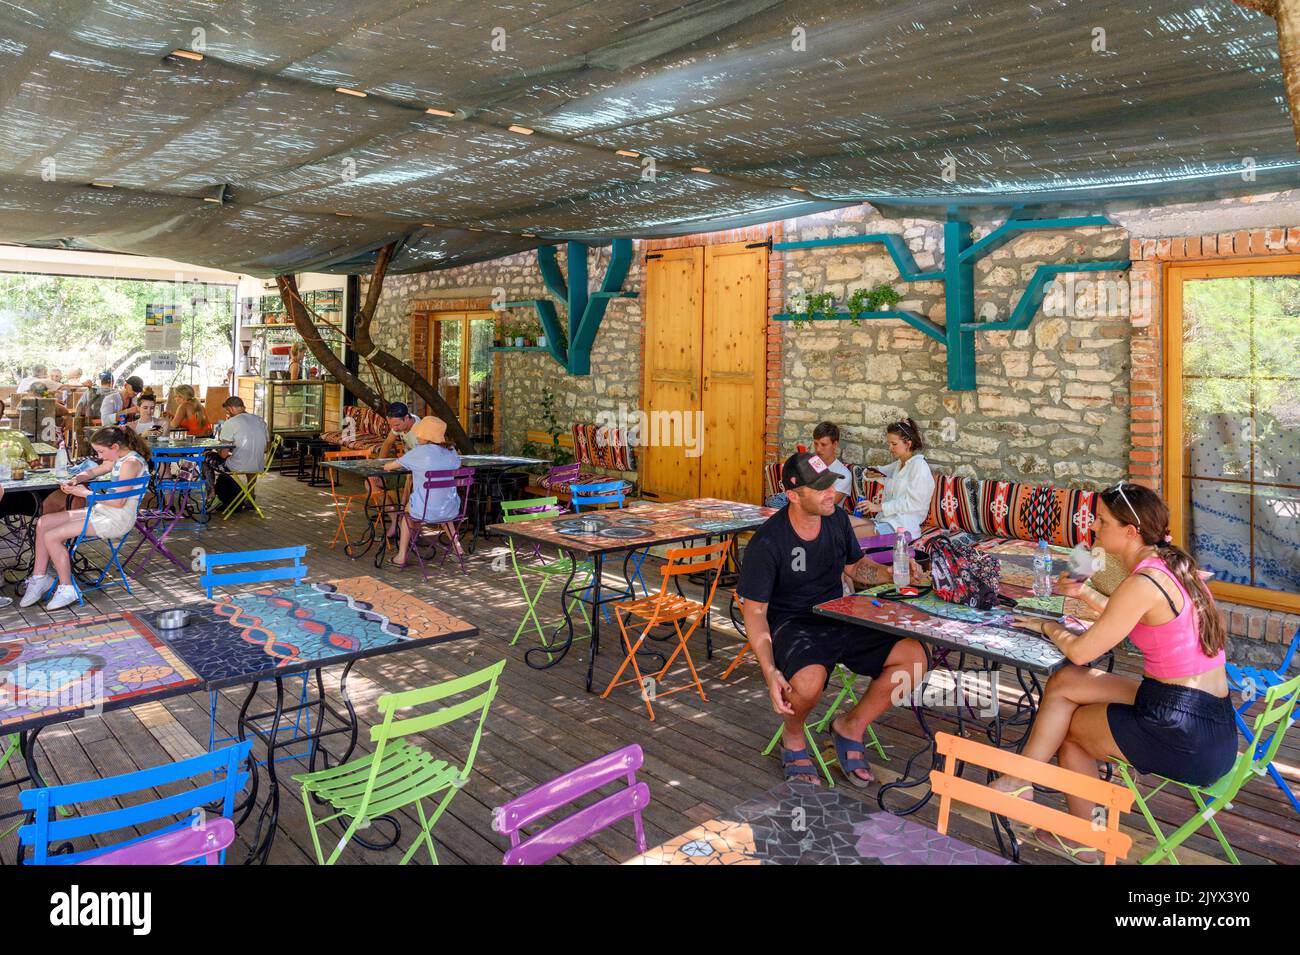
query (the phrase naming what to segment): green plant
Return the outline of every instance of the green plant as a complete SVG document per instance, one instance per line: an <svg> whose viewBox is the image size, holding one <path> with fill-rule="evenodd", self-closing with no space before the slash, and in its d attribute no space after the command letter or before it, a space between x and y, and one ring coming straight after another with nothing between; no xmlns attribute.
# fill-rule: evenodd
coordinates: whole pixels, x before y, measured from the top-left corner
<svg viewBox="0 0 1300 955"><path fill-rule="evenodd" d="M543 388L541 400L542 418L545 429L551 440L551 445L542 456L549 457L556 466L570 463L573 458L572 453L560 444L560 437L566 430L560 425L556 415L556 398L549 388Z"/></svg>
<svg viewBox="0 0 1300 955"><path fill-rule="evenodd" d="M893 287L885 283L881 283L869 290L862 288L856 289L849 298L846 304L851 323L855 326L860 326L860 318L865 312L891 308L899 302L901 297Z"/></svg>

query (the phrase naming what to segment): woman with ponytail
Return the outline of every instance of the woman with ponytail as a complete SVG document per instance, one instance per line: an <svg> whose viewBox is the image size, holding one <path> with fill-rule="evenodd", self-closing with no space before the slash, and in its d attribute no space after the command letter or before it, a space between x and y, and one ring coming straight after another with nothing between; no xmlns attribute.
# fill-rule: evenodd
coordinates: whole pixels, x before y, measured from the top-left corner
<svg viewBox="0 0 1300 955"><path fill-rule="evenodd" d="M122 537L134 526L139 497L132 497L110 501L94 506L87 527L87 515L80 509L44 514L37 521L32 576L26 580L20 607L29 607L40 601L55 583L55 578L47 573L50 563L54 565L58 584L46 606L47 610L61 609L77 601L79 595L72 585L70 556L66 544L80 535L84 527L86 535L111 540ZM130 426L109 426L97 430L91 437L91 446L101 463L62 483L59 489L69 497L88 498L92 492L86 485L107 473L110 481L124 481L147 474L150 451L144 439Z"/></svg>
<svg viewBox="0 0 1300 955"><path fill-rule="evenodd" d="M1141 771L1196 785L1209 785L1228 771L1236 758L1237 738L1225 669L1225 626L1192 556L1170 542L1168 508L1156 493L1137 484L1123 482L1100 494L1093 534L1109 560L1120 560L1131 573L1109 598L1086 591L1086 585L1061 580L1060 592L1081 598L1101 613L1087 629L1073 630L1058 622L1017 617L1017 625L1042 632L1071 662L1049 678L1023 755L1046 762L1055 755L1061 768L1096 774L1098 763L1117 756ZM1142 682L1087 666L1128 637L1145 657ZM1039 829L1034 836L1039 843L1078 862L1099 863L1099 854ZM1032 800L1033 788L1017 778L1001 777L993 788ZM1080 798L1069 797L1070 813L1089 819L1095 807Z"/></svg>

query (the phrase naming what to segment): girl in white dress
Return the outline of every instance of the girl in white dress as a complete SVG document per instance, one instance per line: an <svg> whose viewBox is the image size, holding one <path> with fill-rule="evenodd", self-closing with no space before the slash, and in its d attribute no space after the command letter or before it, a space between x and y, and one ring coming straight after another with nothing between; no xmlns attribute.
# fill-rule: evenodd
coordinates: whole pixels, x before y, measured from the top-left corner
<svg viewBox="0 0 1300 955"><path fill-rule="evenodd" d="M47 610L60 609L78 601L78 593L72 585L71 559L66 544L80 535L88 517L83 508L41 515L36 526L33 574L26 582L20 607L29 607L38 602L56 580L47 571L52 562L59 585L46 605ZM124 481L148 474L149 447L131 427L112 426L99 429L91 436L91 447L101 463L62 483L60 489L70 497L89 498L93 492L86 484L107 474L110 481ZM93 508L85 535L112 541L122 537L134 526L139 497L129 497L97 504Z"/></svg>
<svg viewBox="0 0 1300 955"><path fill-rule="evenodd" d="M886 427L889 452L896 460L882 467L867 469L886 480L881 503L865 502L858 509L874 519L865 527L857 527L858 536L882 535L906 531L912 541L920 536L920 529L929 512L936 481L922 454L923 442L919 428L909 416Z"/></svg>

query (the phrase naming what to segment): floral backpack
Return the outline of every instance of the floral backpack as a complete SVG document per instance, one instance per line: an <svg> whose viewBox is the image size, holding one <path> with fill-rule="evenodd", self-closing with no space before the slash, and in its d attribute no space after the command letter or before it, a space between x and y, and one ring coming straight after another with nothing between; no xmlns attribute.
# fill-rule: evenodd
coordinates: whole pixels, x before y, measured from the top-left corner
<svg viewBox="0 0 1300 955"><path fill-rule="evenodd" d="M968 543L949 536L938 536L925 546L929 555L933 594L943 600L989 611L999 604L1000 561L993 555L978 551Z"/></svg>

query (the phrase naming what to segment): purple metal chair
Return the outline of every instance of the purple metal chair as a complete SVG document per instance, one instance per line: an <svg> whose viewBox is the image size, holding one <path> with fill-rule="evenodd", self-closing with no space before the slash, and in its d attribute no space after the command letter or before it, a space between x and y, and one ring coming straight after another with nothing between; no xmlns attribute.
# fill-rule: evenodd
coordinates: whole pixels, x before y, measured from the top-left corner
<svg viewBox="0 0 1300 955"><path fill-rule="evenodd" d="M649 805L650 792L647 784L637 781L636 772L643 764L643 753L639 745L633 744L594 760L521 795L494 812L493 829L510 837L512 846L503 856L504 865L540 865L618 821L633 817L638 853L647 851L641 812ZM626 778L627 787L586 806L527 837L522 834L523 828L568 806L575 800L621 778Z"/></svg>
<svg viewBox="0 0 1300 955"><path fill-rule="evenodd" d="M235 836L235 827L232 819L221 817L205 821L201 826L165 832L82 861L79 865L181 865L203 858L206 865L220 865L221 853L233 843Z"/></svg>
<svg viewBox="0 0 1300 955"><path fill-rule="evenodd" d="M893 551L896 541L897 533L885 534L858 538L859 543L865 555L869 557L873 562L884 565L892 564ZM915 559L915 549L909 535L908 534L908 553L910 558Z"/></svg>
<svg viewBox="0 0 1300 955"><path fill-rule="evenodd" d="M453 470L433 470L425 472L423 486L425 491L424 512L419 518L404 512L403 517L410 529L411 549L420 565L422 574L425 580L429 579L428 567L418 547L420 531L427 525L435 529L433 544L435 554L438 548L437 532L446 532L449 540L439 561L439 566L444 563L449 553L454 553L462 573L468 573L466 556L460 541L460 530L468 515L470 488L474 481L475 469L466 467ZM459 500L458 516L446 520L428 521L429 491L455 487Z"/></svg>

